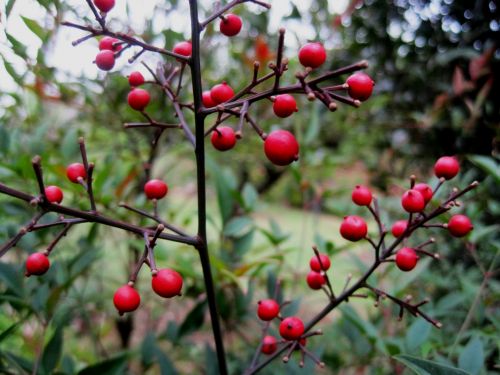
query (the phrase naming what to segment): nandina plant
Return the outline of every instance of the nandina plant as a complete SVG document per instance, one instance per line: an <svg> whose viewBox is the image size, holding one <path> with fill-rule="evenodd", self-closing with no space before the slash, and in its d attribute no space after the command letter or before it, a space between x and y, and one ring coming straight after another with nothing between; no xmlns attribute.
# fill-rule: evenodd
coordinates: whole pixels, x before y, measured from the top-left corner
<svg viewBox="0 0 500 375"><path fill-rule="evenodd" d="M125 50L131 48L136 52L129 61L132 65L146 52L158 54L166 60L152 68L146 54L142 63L150 74L147 78L137 71L128 76L130 91L126 99L129 106L144 118L144 122L126 122L124 129L155 129L152 153L165 132L181 130L192 147L196 165L197 203L197 230L194 234L164 219L158 209L158 200L168 199L169 184L150 175L152 166L148 166L143 192L151 204L151 211L141 210L122 202L120 206L155 223L155 227L117 220L105 212L94 196L93 183L94 163L89 161L84 138L78 139L82 161L73 161L66 169L67 179L87 193L89 208L85 210L63 205L63 191L57 186L45 186L41 157L35 156L31 162L39 189L38 193L21 191L0 183L0 192L28 203L37 211L32 218L14 237L0 248L0 257L16 245L27 233L49 228L61 228L44 251L32 254L25 261L26 276L43 275L50 267L49 256L61 239L74 227L89 222L120 229L143 240L144 249L128 279L118 286L112 299L118 314L131 313L140 308L141 296L135 286L140 270L145 266L151 270L151 289L162 298L174 298L182 294L183 278L176 270L168 268L158 269L155 260L155 246L159 240L181 243L195 248L200 258L220 374L228 373L207 241L206 187L205 182L205 138L209 137L214 148L220 151L238 152L236 145L243 140L245 126L263 141L263 149L256 151L266 156L271 163L284 168L300 158L300 146L292 131L285 129L271 131L261 128L252 107L255 103L268 101L277 118L289 117L299 110L296 98L306 96L309 101L317 100L333 113L340 103L358 107L372 95L374 83L370 76L359 71L368 67L367 61L363 61L331 71L321 69L329 55L321 41L310 42L301 47L297 57L303 68L292 77L294 84L282 84L290 65L284 55L285 28L279 30L275 62L269 64L269 71L262 75L263 69L258 62L254 63L251 79L245 87L237 88L224 80L211 88L205 87L201 73L200 41L202 32L212 23L217 23L221 35L236 38L246 21L229 11L243 3L253 3L268 9L272 5L259 0L233 0L207 16L199 16L197 0L190 0L191 35L189 40L180 41L170 50L151 45L135 36L114 31L107 23L106 13L113 11L115 0L86 0L96 24L61 23L86 34L72 44L76 46L92 38L99 38L99 48L94 59L97 70L112 71ZM352 282L348 279L342 291L336 293L326 271L334 268L326 254L320 254L315 246L306 283L312 290L324 290L327 300L325 307L309 320L298 316L281 316L281 306L274 295L258 303L257 315L263 322L263 334L254 356L245 373L254 374L283 353L283 361L288 362L294 352L300 352L300 365L308 357L322 367L322 361L307 349L308 339L322 333L312 329L336 307L352 298L388 299L400 307L400 317L406 311L423 318L439 328L441 323L426 314L421 308L426 301L413 304L409 299L401 300L370 283L370 277L381 265L394 263L401 271L409 272L416 267L421 256L439 257L425 249L433 240L420 244L405 244L417 229L435 227L447 229L452 236L461 237L472 231L472 222L464 215L454 215L447 225L431 224L431 220L448 212L463 194L475 187L476 182L462 190L453 191L448 198L440 202L431 200L444 182L456 176L459 170L458 160L447 155L436 162L435 173L440 182L434 189L411 178L410 189L401 196L402 208L409 214L406 220L396 222L392 228L393 241L386 241L387 227L382 221L377 201L368 187L358 186L353 190L352 197L354 204L368 208L378 227L378 238L370 236L365 218L354 215L346 216L338 230L347 241L366 241L374 250L373 263L361 278ZM172 103L178 123L165 123L147 113L152 91L160 92ZM40 223L43 216L51 212L59 215L56 221ZM269 328L275 320L281 339L269 335ZM193 102L183 102L181 93L189 89ZM184 115L188 110L194 114L194 123L190 124ZM238 120L235 129L227 124L232 119ZM189 74L191 86L182 85ZM367 294L358 293L363 288Z"/></svg>

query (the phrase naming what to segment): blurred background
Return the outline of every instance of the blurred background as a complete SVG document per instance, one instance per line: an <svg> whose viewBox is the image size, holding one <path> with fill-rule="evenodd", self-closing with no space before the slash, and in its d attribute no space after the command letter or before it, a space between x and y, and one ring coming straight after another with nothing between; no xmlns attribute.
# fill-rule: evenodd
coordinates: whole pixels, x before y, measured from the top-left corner
<svg viewBox="0 0 500 375"><path fill-rule="evenodd" d="M307 346L327 364L323 370L306 360L307 371L298 369L298 356L285 365L278 361L261 373L266 374L396 374L410 373L392 356L406 354L461 368L471 374L492 374L498 372L500 315L499 253L500 171L498 166L500 31L500 12L496 1L275 0L269 13L254 4L237 6L233 11L243 18L243 30L236 38L223 37L213 25L202 34L202 62L204 90L225 79L237 90L251 81L254 60L264 67L275 58L278 28L286 27L285 54L291 65L282 82L293 83L300 68L296 51L309 40L321 40L329 52L322 72L366 59L370 63L367 73L377 82L373 96L358 109L342 105L332 114L322 104L298 98L299 112L284 120L276 118L268 101L255 104L249 109L265 132L279 127L294 131L300 143L300 160L287 168L274 167L265 157L261 139L249 128L244 129L243 137L229 153L216 152L207 141L209 241L231 374L243 372L259 342L260 324L255 313L257 300L272 295L276 278L283 280L282 297L293 301L283 313L296 314L307 321L328 302L321 292L310 293L305 282L313 243L331 256L333 288L340 292L348 274L360 275L374 257L367 243L347 243L337 232L344 215L356 214L370 219L369 212L351 203L350 194L356 184L369 185L378 195L386 225L405 217L399 202L411 174L434 186L432 167L439 155L457 155L463 171L441 191L440 199L455 186L464 187L476 179L482 183L455 211L469 215L475 230L463 241L434 229L415 235L411 243L421 243L432 235L438 241L432 250L441 254L441 261L422 261L412 273L403 273L390 264L379 271L371 281L393 295L432 300L424 310L444 323L440 331L421 319L407 316L399 323L396 308L386 302L375 308L372 299L352 301L318 324L325 334L308 340ZM164 301L149 290L150 274L144 269L139 276L138 287L143 303L136 313L119 318L111 301L114 291L128 280L129 273L143 246L143 241L108 228L85 223L72 230L51 255L52 268L41 278L24 278L24 260L29 253L43 250L55 235L51 229L26 235L0 262L0 372L10 374L32 373L35 366L40 374L154 374L217 373L201 272L196 252L189 247L162 242L156 248L157 265L177 269L186 279L182 297ZM0 182L34 194L37 190L30 159L37 154L42 156L46 183L59 185L64 191L66 205L88 209L85 194L65 179L65 165L79 160L78 136L85 136L90 161L96 161L95 189L99 210L122 220L151 224L117 206L121 202L152 211L142 192L143 163L147 160L152 132L123 128L123 122L143 121L126 103L129 86L125 75L137 69L151 79L141 60L154 67L160 58L148 52L132 65L126 62L134 51L126 51L109 74L99 71L93 63L99 44L93 38L73 48L70 43L86 34L60 25L61 21L96 24L84 0L8 0L0 4ZM163 218L194 233L196 226L196 185L193 152L181 133L173 130L162 137L152 175L165 180L171 191L160 207ZM108 16L111 29L131 33L152 44L171 49L175 43L190 38L187 1L120 1ZM30 207L6 196L0 196L0 242L7 242L34 213ZM175 121L173 108L158 90L150 89L153 98L147 113L166 124ZM213 1L200 1L201 14L211 14ZM186 81L185 101L190 101L191 93ZM342 85L346 76L331 82ZM369 228L377 232L372 219Z"/></svg>

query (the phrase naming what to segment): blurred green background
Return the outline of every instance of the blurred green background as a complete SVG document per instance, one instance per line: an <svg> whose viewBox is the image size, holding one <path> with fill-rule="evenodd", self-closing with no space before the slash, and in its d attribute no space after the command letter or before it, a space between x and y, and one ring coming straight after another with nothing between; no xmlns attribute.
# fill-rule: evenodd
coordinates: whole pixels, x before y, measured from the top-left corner
<svg viewBox="0 0 500 375"><path fill-rule="evenodd" d="M387 302L374 309L372 299L351 301L319 324L325 335L311 338L306 346L327 364L323 370L306 360L306 370L298 369L298 356L285 365L278 360L262 374L398 374L411 373L394 355L407 355L461 369L470 374L493 374L499 371L499 199L498 135L500 119L499 10L496 1L275 0L269 13L254 5L241 5L233 10L245 20L242 32L232 40L221 36L212 25L202 36L203 85L205 89L225 79L236 89L251 81L253 60L264 66L275 58L278 27L287 28L285 54L291 65L282 82L292 83L299 68L297 49L308 40L322 40L329 54L322 72L365 59L371 63L367 71L377 83L372 98L357 109L342 105L332 114L319 103L298 99L300 111L284 121L275 117L268 101L253 105L250 111L266 131L278 127L293 130L301 144L301 160L286 168L276 168L265 159L260 138L248 127L234 150L220 154L207 142L209 238L230 373L242 373L259 342L260 324L255 313L257 299L271 295L276 278L283 279L283 298L293 300L283 314L297 314L307 321L328 302L322 292L310 293L305 282L313 243L333 257L331 276L335 290L340 292L349 273L360 275L374 256L366 243L348 244L337 232L344 215L357 214L369 219L369 213L351 203L350 192L357 183L370 186L378 195L386 224L403 217L398 198L408 184L408 176L436 185L431 166L440 155L457 155L463 165L461 175L448 184L447 191L479 179L481 186L464 199L464 206L453 210L470 216L476 229L463 241L432 230L442 260L420 262L416 270L404 274L389 264L371 278L372 283L399 297L412 294L416 300L431 298L425 310L445 325L439 331L422 319L407 316L399 323L396 308ZM182 297L164 301L150 291L148 271L140 271L138 286L143 302L138 312L119 318L111 301L115 289L127 281L129 273L143 246L143 241L115 230L86 223L73 229L51 255L52 268L42 278L23 278L24 261L29 252L42 251L55 235L53 229L28 234L0 261L0 372L10 374L53 374L154 374L217 373L200 267L196 252L189 247L162 242L156 248L157 265L177 269L186 279ZM132 52L125 53L111 73L99 72L92 63L98 48L94 39L72 48L71 42L85 34L61 26L59 22L95 23L85 1L8 0L0 5L0 56L0 182L34 194L37 188L30 162L36 153L42 156L46 183L60 185L65 193L65 204L86 209L88 204L83 192L65 179L65 164L79 160L78 136L85 136L90 161L96 162L95 189L99 210L122 220L151 224L117 206L121 202L152 211L142 192L143 164L147 159L153 132L122 128L124 122L143 121L125 102L129 88L125 75L136 68L147 74L140 60L154 66L159 56L145 54L131 66L125 62ZM169 222L193 232L196 227L196 185L193 152L181 133L173 130L162 137L152 173L169 184L169 195L160 206L161 215ZM119 1L109 16L112 29L136 34L149 43L168 48L190 36L186 1ZM7 242L34 213L31 207L6 196L0 196L0 242ZM166 124L175 121L173 107L154 88L148 114ZM212 1L199 1L203 15L211 13ZM431 231L417 234L410 243L426 241ZM184 99L190 101L189 82L185 82Z"/></svg>

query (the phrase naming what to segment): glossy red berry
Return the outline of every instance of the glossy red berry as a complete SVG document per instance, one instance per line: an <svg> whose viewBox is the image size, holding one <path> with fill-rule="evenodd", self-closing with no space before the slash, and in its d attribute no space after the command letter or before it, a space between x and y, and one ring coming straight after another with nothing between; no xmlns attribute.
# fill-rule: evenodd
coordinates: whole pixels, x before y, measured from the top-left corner
<svg viewBox="0 0 500 375"><path fill-rule="evenodd" d="M343 221L340 227L340 233L342 237L350 241L357 241L363 239L367 234L367 225L364 219L358 216L354 215L344 217Z"/></svg>
<svg viewBox="0 0 500 375"><path fill-rule="evenodd" d="M221 33L227 36L231 37L237 35L240 31L242 27L242 21L240 17L236 15L232 14L226 14L220 23L220 29Z"/></svg>
<svg viewBox="0 0 500 375"><path fill-rule="evenodd" d="M216 106L216 104L213 100L211 96L211 91L204 91L202 94L202 102L204 107L209 108Z"/></svg>
<svg viewBox="0 0 500 375"><path fill-rule="evenodd" d="M189 57L192 53L192 43L188 41L183 41L176 44L173 49L173 52L183 56Z"/></svg>
<svg viewBox="0 0 500 375"><path fill-rule="evenodd" d="M299 60L302 65L306 67L316 68L322 65L326 60L327 54L326 56L326 51L322 44L318 42L310 42L301 47L298 54Z"/></svg>
<svg viewBox="0 0 500 375"><path fill-rule="evenodd" d="M50 266L49 258L43 253L38 252L32 254L28 256L25 266L26 270L26 276L35 275L41 275L47 272Z"/></svg>
<svg viewBox="0 0 500 375"><path fill-rule="evenodd" d="M138 88L134 88L129 93L127 98L129 106L135 110L139 111L143 111L147 106L149 104L150 98L148 91Z"/></svg>
<svg viewBox="0 0 500 375"><path fill-rule="evenodd" d="M405 247L397 251L396 255L395 260L397 267L403 271L409 271L415 268L419 258L417 254L414 249Z"/></svg>
<svg viewBox="0 0 500 375"><path fill-rule="evenodd" d="M257 314L260 319L265 321L269 321L277 317L280 311L280 307L278 303L278 302L273 299L266 299L258 301L258 305Z"/></svg>
<svg viewBox="0 0 500 375"><path fill-rule="evenodd" d="M211 142L214 147L218 150L222 151L226 151L233 148L236 143L236 138L234 130L230 127L224 126L220 126L212 132L211 138Z"/></svg>
<svg viewBox="0 0 500 375"><path fill-rule="evenodd" d="M392 225L391 232L392 233L394 237L399 237L403 234L407 227L407 220L398 220Z"/></svg>
<svg viewBox="0 0 500 375"><path fill-rule="evenodd" d="M412 189L405 192L402 197L401 202L402 205L405 210L410 213L415 213L423 211L425 207L425 201L421 193L418 190Z"/></svg>
<svg viewBox="0 0 500 375"><path fill-rule="evenodd" d="M268 355L273 354L277 349L277 340L274 336L266 335L263 339L262 343L261 352Z"/></svg>
<svg viewBox="0 0 500 375"><path fill-rule="evenodd" d="M369 188L366 187L361 185L357 185L353 191L351 196L354 203L360 206L368 206L371 204L373 196Z"/></svg>
<svg viewBox="0 0 500 375"><path fill-rule="evenodd" d="M97 55L95 59L95 62L99 69L106 71L107 71L111 70L114 66L115 62L114 52L110 50L101 50Z"/></svg>
<svg viewBox="0 0 500 375"><path fill-rule="evenodd" d="M133 71L128 77L128 81L130 85L130 86L135 87L140 86L145 83L145 79L141 72L137 71Z"/></svg>
<svg viewBox="0 0 500 375"><path fill-rule="evenodd" d="M447 227L451 235L457 237L461 237L465 236L473 229L473 225L468 217L464 215L459 214L451 217L448 223Z"/></svg>
<svg viewBox="0 0 500 375"><path fill-rule="evenodd" d="M156 294L162 297L169 298L180 295L183 284L183 280L180 274L174 270L170 269L160 269L156 275L152 276L152 288Z"/></svg>
<svg viewBox="0 0 500 375"><path fill-rule="evenodd" d="M295 112L299 111L298 110L296 102L293 96L289 94L284 94L280 95L277 95L273 104L273 110L275 114L279 117L284 118L288 117Z"/></svg>
<svg viewBox="0 0 500 375"><path fill-rule="evenodd" d="M451 156L443 156L436 161L434 168L435 175L439 178L443 177L447 180L451 179L457 175L460 169L460 166L456 158Z"/></svg>
<svg viewBox="0 0 500 375"><path fill-rule="evenodd" d="M139 293L132 287L128 285L124 285L117 289L114 295L113 300L114 304L120 315L124 313L134 311L139 307L141 299Z"/></svg>
<svg viewBox="0 0 500 375"><path fill-rule="evenodd" d="M63 199L63 193L61 189L57 186L52 185L50 186L45 187L45 195L50 203L61 203Z"/></svg>
<svg viewBox="0 0 500 375"><path fill-rule="evenodd" d="M232 88L225 82L223 82L223 83L215 85L211 90L210 92L212 101L217 105L225 102L229 100L234 96L234 92Z"/></svg>
<svg viewBox="0 0 500 375"><path fill-rule="evenodd" d="M367 100L371 96L374 86L374 82L371 77L361 71L350 76L346 81L349 87L348 92L351 97L358 100L363 101Z"/></svg>
<svg viewBox="0 0 500 375"><path fill-rule="evenodd" d="M99 50L110 50L116 52L120 51L123 47L123 46L118 39L112 37L106 36L99 41Z"/></svg>
<svg viewBox="0 0 500 375"><path fill-rule="evenodd" d="M95 5L100 11L105 13L110 11L115 5L115 0L94 0L94 3Z"/></svg>
<svg viewBox="0 0 500 375"><path fill-rule="evenodd" d="M301 319L296 317L288 317L283 319L279 326L279 330L280 334L284 339L289 340L297 340L301 337L304 332L304 325Z"/></svg>
<svg viewBox="0 0 500 375"><path fill-rule="evenodd" d="M424 183L418 183L412 188L415 190L419 191L422 195L426 204L431 200L433 195L433 191L431 187L428 184Z"/></svg>
<svg viewBox="0 0 500 375"><path fill-rule="evenodd" d="M322 270L327 271L330 267L331 263L329 258L328 255L324 254L319 254L319 256L321 260L321 265L317 256L315 255L311 258L309 263L311 270L318 272Z"/></svg>
<svg viewBox="0 0 500 375"><path fill-rule="evenodd" d="M275 130L268 135L264 143L264 150L267 157L273 164L280 166L285 166L299 159L299 145L295 137L291 132L284 130Z"/></svg>
<svg viewBox="0 0 500 375"><path fill-rule="evenodd" d="M322 286L326 283L326 279L325 278L321 273L314 271L310 271L307 276L306 280L308 285L311 289L316 290L321 289Z"/></svg>
<svg viewBox="0 0 500 375"><path fill-rule="evenodd" d="M85 180L86 176L86 171L84 165L80 163L73 163L66 167L66 173L67 177L70 181L74 183L78 183L78 180L80 177Z"/></svg>
<svg viewBox="0 0 500 375"><path fill-rule="evenodd" d="M147 198L150 199L161 199L167 195L168 191L168 185L164 182L158 179L152 179L147 182L144 186L144 192Z"/></svg>

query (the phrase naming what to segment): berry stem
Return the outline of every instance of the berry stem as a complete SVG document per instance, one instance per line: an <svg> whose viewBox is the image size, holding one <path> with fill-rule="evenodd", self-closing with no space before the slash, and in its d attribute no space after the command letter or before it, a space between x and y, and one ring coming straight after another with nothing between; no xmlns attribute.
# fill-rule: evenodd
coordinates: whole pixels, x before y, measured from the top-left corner
<svg viewBox="0 0 500 375"><path fill-rule="evenodd" d="M37 155L32 160L32 164L36 177L40 192L41 196L44 201L48 201L45 193L45 188L43 178L43 173L41 163L41 157Z"/></svg>
<svg viewBox="0 0 500 375"><path fill-rule="evenodd" d="M53 249L59 242L63 237L65 237L68 232L73 225L73 223L69 222L71 223L66 223L64 229L58 233L56 237L50 242L45 251L46 255L49 255Z"/></svg>
<svg viewBox="0 0 500 375"><path fill-rule="evenodd" d="M6 243L0 247L0 258L10 249L15 246L22 237L31 230L42 217L46 212L45 210L34 215L32 219L24 226L19 230L19 232ZM0 189L2 186L0 183Z"/></svg>

